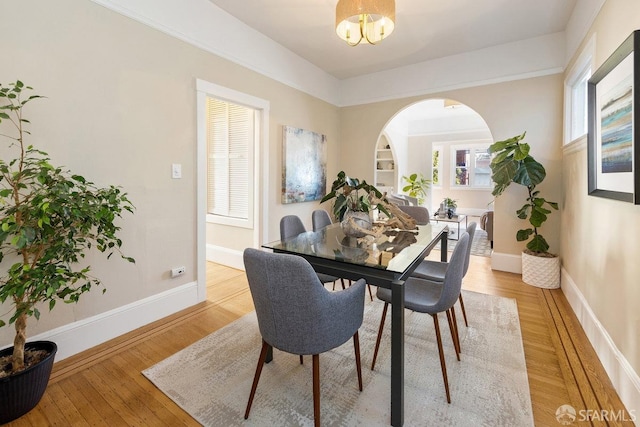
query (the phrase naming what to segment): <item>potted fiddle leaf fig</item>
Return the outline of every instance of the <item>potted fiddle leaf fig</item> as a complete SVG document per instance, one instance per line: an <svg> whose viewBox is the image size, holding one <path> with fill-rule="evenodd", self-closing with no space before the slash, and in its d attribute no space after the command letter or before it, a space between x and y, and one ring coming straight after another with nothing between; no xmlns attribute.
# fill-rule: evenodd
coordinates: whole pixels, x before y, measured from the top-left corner
<svg viewBox="0 0 640 427"><path fill-rule="evenodd" d="M48 154L25 143L29 122L23 115L23 110L29 103L43 97L32 94L32 88L18 81L5 85L0 84L0 136L9 143L2 149L4 154L0 162L0 302L10 313L8 320L0 319L0 327L13 323L15 330L14 346L0 351L0 424L16 419L36 406L46 389L57 348L55 343L47 341L27 342L27 322L30 317L40 318L42 307L53 310L58 302L77 303L81 295L102 283L90 274L90 268L82 261L86 252L96 250L106 254L108 259L115 252L131 263L135 261L119 252L123 241L118 237L120 228L116 223L124 212L133 212L133 206L122 189L112 186L101 188L79 175L73 174L64 168L52 166Z"/></svg>
<svg viewBox="0 0 640 427"><path fill-rule="evenodd" d="M536 188L546 177L545 167L530 155L530 145L522 141L527 133L524 133L505 140L496 142L489 147L489 153L494 156L490 165L494 187L492 192L493 196L499 196L513 183L521 185L527 189L528 195L524 204L516 213L519 218L528 221L528 227L518 230L516 236L517 241L527 241L526 248L522 254L523 282L533 285L548 288L556 288L560 285L559 281L560 265L558 256L549 252L549 245L539 230L553 210L558 210L558 203L544 199Z"/></svg>
<svg viewBox="0 0 640 427"><path fill-rule="evenodd" d="M426 200L427 192L431 183L430 179L425 178L422 174L414 173L408 176L402 176L403 180L407 182L406 186L402 188L402 191L408 193L409 196L414 197L418 200L418 204L422 206Z"/></svg>

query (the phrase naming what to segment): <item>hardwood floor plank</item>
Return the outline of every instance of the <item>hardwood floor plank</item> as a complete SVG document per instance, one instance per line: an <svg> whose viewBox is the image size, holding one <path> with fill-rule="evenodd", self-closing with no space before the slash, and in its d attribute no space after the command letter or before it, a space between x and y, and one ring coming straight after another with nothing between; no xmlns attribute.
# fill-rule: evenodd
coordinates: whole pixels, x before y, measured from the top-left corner
<svg viewBox="0 0 640 427"><path fill-rule="evenodd" d="M100 391L91 380L87 379L85 375L80 371L71 378L65 380L60 383L62 388L75 388L89 401L92 408L99 416L103 424L108 426L121 425L126 425L124 419L117 414L107 400L108 396Z"/></svg>

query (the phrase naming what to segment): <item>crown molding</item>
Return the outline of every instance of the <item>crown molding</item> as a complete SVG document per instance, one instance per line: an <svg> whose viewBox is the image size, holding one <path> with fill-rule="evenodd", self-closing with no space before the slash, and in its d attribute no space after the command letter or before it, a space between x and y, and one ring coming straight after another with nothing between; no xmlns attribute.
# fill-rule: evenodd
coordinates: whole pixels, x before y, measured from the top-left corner
<svg viewBox="0 0 640 427"><path fill-rule="evenodd" d="M567 41L567 36L562 32L442 58L408 66L343 80L339 80L248 26L207 0L163 0L160 8L158 2L153 0L90 0L97 4L185 42L336 106L342 107L416 96L561 73L571 52L567 52L567 46L572 46L585 34L605 0L581 0L574 11L569 25L571 41Z"/></svg>

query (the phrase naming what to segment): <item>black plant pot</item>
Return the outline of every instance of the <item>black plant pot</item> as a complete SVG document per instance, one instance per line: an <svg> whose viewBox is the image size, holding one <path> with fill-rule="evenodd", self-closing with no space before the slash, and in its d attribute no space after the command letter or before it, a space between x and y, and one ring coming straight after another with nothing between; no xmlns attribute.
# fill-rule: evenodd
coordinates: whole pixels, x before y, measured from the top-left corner
<svg viewBox="0 0 640 427"><path fill-rule="evenodd" d="M0 425L16 419L27 413L37 405L41 399L47 387L57 350L57 346L54 342L46 341L35 341L26 344L24 349L35 349L48 351L49 355L39 363L17 374L0 379ZM0 351L0 356L4 356L12 353L13 347Z"/></svg>

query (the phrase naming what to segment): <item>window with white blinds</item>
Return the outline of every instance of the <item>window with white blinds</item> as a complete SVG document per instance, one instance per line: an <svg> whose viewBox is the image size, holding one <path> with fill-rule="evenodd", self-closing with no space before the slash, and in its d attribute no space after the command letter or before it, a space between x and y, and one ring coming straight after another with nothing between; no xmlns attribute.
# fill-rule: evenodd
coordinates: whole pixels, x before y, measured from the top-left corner
<svg viewBox="0 0 640 427"><path fill-rule="evenodd" d="M207 177L207 212L212 215L240 219L249 219L252 194L251 187L251 173L253 166L253 148L256 134L255 129L255 110L249 108L213 98L207 96L207 146L208 154Z"/></svg>

